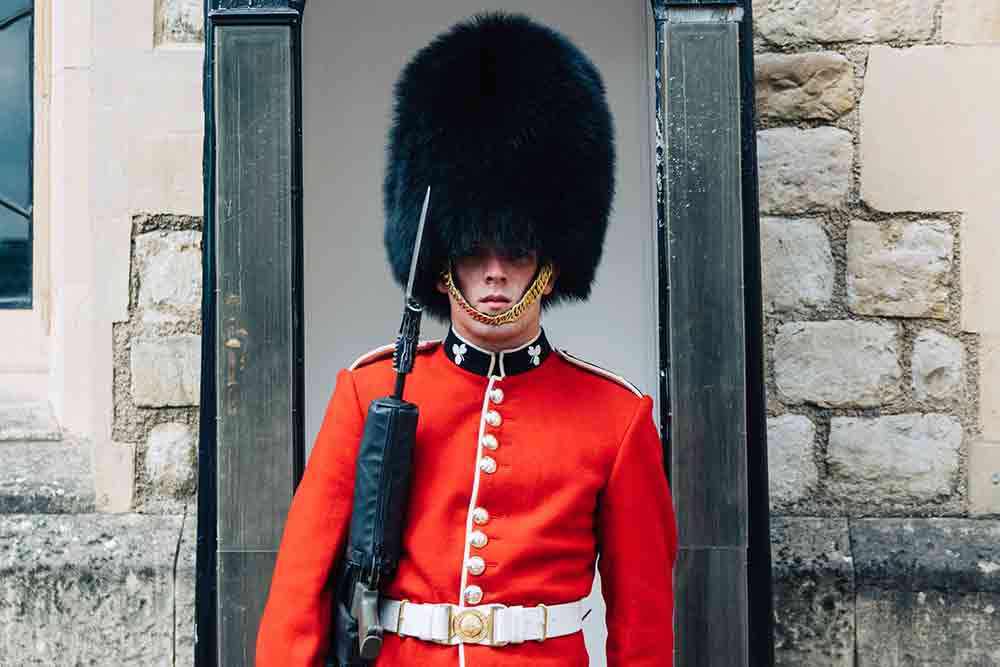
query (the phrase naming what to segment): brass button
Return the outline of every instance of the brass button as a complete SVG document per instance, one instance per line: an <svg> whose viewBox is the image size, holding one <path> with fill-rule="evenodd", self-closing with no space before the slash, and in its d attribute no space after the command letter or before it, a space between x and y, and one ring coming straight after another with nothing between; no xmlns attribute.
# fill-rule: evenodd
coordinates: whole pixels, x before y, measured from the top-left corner
<svg viewBox="0 0 1000 667"><path fill-rule="evenodd" d="M478 548L482 548L488 543L488 539L485 533L477 530L472 532L470 536L470 541L472 545Z"/></svg>
<svg viewBox="0 0 1000 667"><path fill-rule="evenodd" d="M504 399L504 393L502 389L498 388L493 388L490 393L490 399L493 403L498 405L502 403Z"/></svg>
<svg viewBox="0 0 1000 667"><path fill-rule="evenodd" d="M495 428L500 426L502 422L501 414L494 410L490 410L486 413L485 418L486 422L491 426Z"/></svg>
<svg viewBox="0 0 1000 667"><path fill-rule="evenodd" d="M496 437L492 434L487 434L483 436L482 443L485 448L495 451L498 447L498 441Z"/></svg>
<svg viewBox="0 0 1000 667"><path fill-rule="evenodd" d="M485 525L489 520L489 514L486 508L478 507L473 510L472 516L473 522L479 525Z"/></svg>
<svg viewBox="0 0 1000 667"><path fill-rule="evenodd" d="M481 575L485 570L485 563L484 559L478 556L472 556L467 561L466 565L469 572L474 575Z"/></svg>
<svg viewBox="0 0 1000 667"><path fill-rule="evenodd" d="M497 464L493 457L485 456L480 459L479 466L482 471L488 474L492 474L496 472L497 468Z"/></svg>
<svg viewBox="0 0 1000 667"><path fill-rule="evenodd" d="M465 588L464 597L466 602L474 605L480 603L483 597L483 590L478 586L474 585L470 585Z"/></svg>

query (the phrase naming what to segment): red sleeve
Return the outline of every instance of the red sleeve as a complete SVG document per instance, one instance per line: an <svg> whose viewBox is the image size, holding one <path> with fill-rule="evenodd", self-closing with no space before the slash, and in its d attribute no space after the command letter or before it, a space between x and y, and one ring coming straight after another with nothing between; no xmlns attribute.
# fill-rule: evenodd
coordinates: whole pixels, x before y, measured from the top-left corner
<svg viewBox="0 0 1000 667"><path fill-rule="evenodd" d="M336 561L343 549L348 530L355 475L355 463L364 425L364 413L360 407L352 375L343 369L338 375L335 389L301 481L292 501L282 537L266 606L258 632L256 648L256 666L261 667L301 667L322 665L329 642L332 595L331 573L335 571Z"/></svg>
<svg viewBox="0 0 1000 667"><path fill-rule="evenodd" d="M608 667L670 667L673 663L673 591L672 572L677 550L677 530L672 500L664 474L662 446L652 418L652 399L643 396L621 444L608 481L600 500L598 519L600 554L598 564L607 612L608 637L606 646Z"/></svg>

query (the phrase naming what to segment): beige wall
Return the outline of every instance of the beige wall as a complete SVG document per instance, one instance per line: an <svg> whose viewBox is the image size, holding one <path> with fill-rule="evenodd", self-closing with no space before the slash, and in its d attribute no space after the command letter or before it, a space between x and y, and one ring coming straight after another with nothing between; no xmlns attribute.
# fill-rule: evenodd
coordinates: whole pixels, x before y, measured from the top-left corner
<svg viewBox="0 0 1000 667"><path fill-rule="evenodd" d="M12 360L0 362L0 400L49 400L62 427L93 442L97 464L98 497L110 500L108 508L127 509L131 475L130 449L111 443L112 391L112 324L127 317L132 216L140 212L201 214L201 144L203 130L200 45L154 47L154 0L50 0L36 3L36 163L35 308L29 312L0 311L0 345L15 350Z"/></svg>

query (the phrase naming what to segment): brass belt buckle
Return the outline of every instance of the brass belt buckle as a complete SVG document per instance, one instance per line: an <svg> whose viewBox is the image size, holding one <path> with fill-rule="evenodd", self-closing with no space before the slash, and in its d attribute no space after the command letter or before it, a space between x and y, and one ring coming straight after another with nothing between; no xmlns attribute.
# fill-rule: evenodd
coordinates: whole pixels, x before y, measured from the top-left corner
<svg viewBox="0 0 1000 667"><path fill-rule="evenodd" d="M465 609L451 618L451 636L458 636L462 643L478 643L488 635L492 636L492 612L489 618L478 609Z"/></svg>

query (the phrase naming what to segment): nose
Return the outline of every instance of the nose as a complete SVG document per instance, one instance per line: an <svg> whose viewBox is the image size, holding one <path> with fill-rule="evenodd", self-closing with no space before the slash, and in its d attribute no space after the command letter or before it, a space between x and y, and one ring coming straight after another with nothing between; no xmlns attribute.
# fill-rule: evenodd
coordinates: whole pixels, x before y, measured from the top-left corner
<svg viewBox="0 0 1000 667"><path fill-rule="evenodd" d="M491 251L486 253L484 264L484 277L487 283L506 282L506 269L502 257L497 253Z"/></svg>

